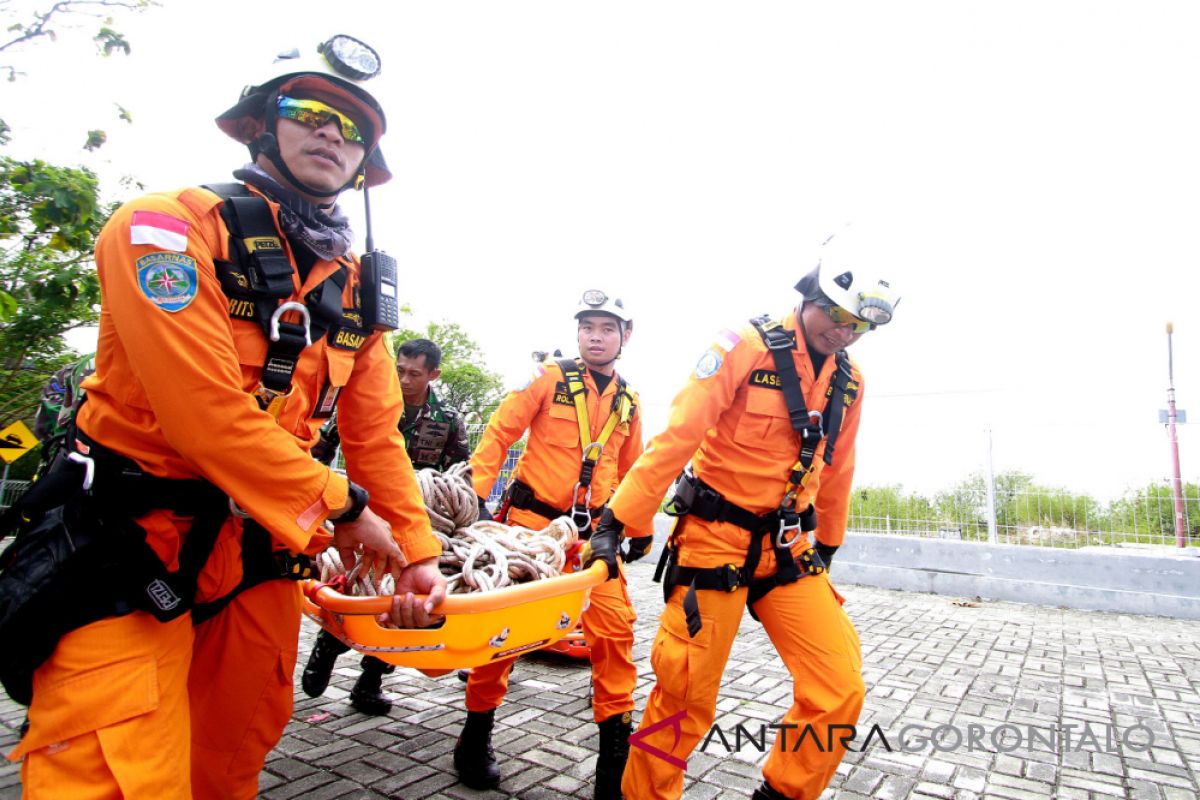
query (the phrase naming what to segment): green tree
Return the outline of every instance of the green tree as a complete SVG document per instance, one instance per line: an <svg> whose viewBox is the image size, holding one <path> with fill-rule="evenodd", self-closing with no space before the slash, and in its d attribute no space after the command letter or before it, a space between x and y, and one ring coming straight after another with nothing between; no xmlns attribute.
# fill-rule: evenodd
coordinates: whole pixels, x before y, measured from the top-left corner
<svg viewBox="0 0 1200 800"><path fill-rule="evenodd" d="M1168 483L1152 483L1143 488L1130 491L1109 506L1105 528L1115 533L1136 540L1155 541L1165 537L1173 539L1175 532L1175 511L1173 490ZM1186 533L1191 544L1200 544L1200 485L1190 483L1183 485L1183 497Z"/></svg>
<svg viewBox="0 0 1200 800"><path fill-rule="evenodd" d="M923 496L905 492L901 485L857 487L851 494L850 513L852 526L857 530L903 533L938 528L937 514L931 502Z"/></svg>
<svg viewBox="0 0 1200 800"><path fill-rule="evenodd" d="M79 358L61 339L66 331L96 321L99 290L91 258L95 237L114 208L102 206L96 175L85 167L64 167L37 160L25 161L0 155L0 427L19 419L31 422L44 384L59 366ZM24 74L10 60L22 46L39 41L56 41L59 28L81 18L97 19L98 29L94 38L102 55L130 52L129 42L114 27L109 13L120 9L135 11L149 7L149 0L59 0L40 11L18 12L5 2L0 3L6 38L0 36L0 69L11 81ZM102 130L87 130L85 149L98 148L107 136ZM0 119L0 145L10 142L10 126ZM121 117L129 122L128 113L118 106Z"/></svg>
<svg viewBox="0 0 1200 800"><path fill-rule="evenodd" d="M426 338L438 345L443 354L438 389L441 398L467 415L469 421L485 421L503 397L503 382L499 375L487 369L479 346L456 322L435 322L429 324L424 332L405 328L392 333L393 349L410 338Z"/></svg>
<svg viewBox="0 0 1200 800"><path fill-rule="evenodd" d="M112 209L99 206L97 177L87 169L58 167L37 160L26 162L0 156L0 428L18 419L30 420L35 413L42 386L56 369L78 356L64 344L63 332L96 321L99 288L91 257L95 238Z"/></svg>
<svg viewBox="0 0 1200 800"><path fill-rule="evenodd" d="M1075 531L1095 530L1101 518L1099 502L1085 494L1074 494L1065 489L1030 484L1027 489L1013 500L1010 507L1017 524L1021 526L1054 527L1068 528Z"/></svg>

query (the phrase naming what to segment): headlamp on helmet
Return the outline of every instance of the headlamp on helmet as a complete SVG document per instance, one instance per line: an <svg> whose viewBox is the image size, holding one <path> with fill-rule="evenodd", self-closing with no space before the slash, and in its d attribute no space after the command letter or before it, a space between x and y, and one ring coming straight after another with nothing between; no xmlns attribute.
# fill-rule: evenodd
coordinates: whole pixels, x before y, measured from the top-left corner
<svg viewBox="0 0 1200 800"><path fill-rule="evenodd" d="M835 306L868 323L873 327L886 324L891 321L900 299L887 281L869 276L865 269L847 269L836 267L823 260L794 286L803 296L805 300L824 307Z"/></svg>
<svg viewBox="0 0 1200 800"><path fill-rule="evenodd" d="M368 45L357 39L343 34L339 34L320 44L317 49L325 58L333 69L351 80L364 81L377 76L380 72L381 62L378 53Z"/></svg>
<svg viewBox="0 0 1200 800"><path fill-rule="evenodd" d="M622 323L623 329L628 329L632 323L632 318L621 299L613 297L598 289L590 289L583 293L579 302L575 316L576 320L588 314L599 314L612 316Z"/></svg>

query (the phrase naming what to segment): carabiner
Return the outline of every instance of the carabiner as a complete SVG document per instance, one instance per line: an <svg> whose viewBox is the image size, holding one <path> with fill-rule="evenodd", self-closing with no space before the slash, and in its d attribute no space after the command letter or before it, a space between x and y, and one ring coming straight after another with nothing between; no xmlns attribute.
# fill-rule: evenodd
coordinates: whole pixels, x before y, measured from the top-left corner
<svg viewBox="0 0 1200 800"><path fill-rule="evenodd" d="M798 515L794 523L788 524L785 517L781 517L780 524L775 540L775 547L779 549L789 548L798 539L801 534L801 523ZM796 531L796 534L789 540L785 539L787 531Z"/></svg>
<svg viewBox="0 0 1200 800"><path fill-rule="evenodd" d="M251 518L250 514L241 508L231 496L228 503L230 511L232 515L244 520Z"/></svg>
<svg viewBox="0 0 1200 800"><path fill-rule="evenodd" d="M269 337L272 342L276 342L280 340L279 325L281 316L288 311L297 311L300 315L304 330L305 346L312 346L310 331L311 317L307 308L304 304L294 301L289 301L279 305L270 318L270 332Z"/></svg>
<svg viewBox="0 0 1200 800"><path fill-rule="evenodd" d="M592 488L590 483L586 488L581 505L579 497L580 488L583 488L583 484L577 481L572 492L572 503L573 507L579 507L580 505L585 509L590 508L590 504L592 493Z"/></svg>

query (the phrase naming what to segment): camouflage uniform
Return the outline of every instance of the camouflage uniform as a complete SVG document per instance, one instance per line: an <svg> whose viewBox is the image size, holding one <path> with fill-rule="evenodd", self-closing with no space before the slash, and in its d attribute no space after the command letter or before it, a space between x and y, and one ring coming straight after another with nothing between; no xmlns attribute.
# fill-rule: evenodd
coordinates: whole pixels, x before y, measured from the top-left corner
<svg viewBox="0 0 1200 800"><path fill-rule="evenodd" d="M470 451L466 429L461 415L456 409L443 404L431 386L427 394L427 400L412 420L402 419L399 426L405 438L406 448L415 470L431 468L443 471L453 464L469 459ZM326 464L331 463L340 441L336 417L322 428L319 442L312 448L314 457Z"/></svg>

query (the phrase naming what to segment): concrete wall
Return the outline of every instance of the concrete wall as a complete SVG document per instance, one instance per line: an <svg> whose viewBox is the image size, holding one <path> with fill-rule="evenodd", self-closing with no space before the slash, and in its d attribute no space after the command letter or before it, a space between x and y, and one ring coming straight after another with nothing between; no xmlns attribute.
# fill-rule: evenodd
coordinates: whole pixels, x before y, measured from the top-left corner
<svg viewBox="0 0 1200 800"><path fill-rule="evenodd" d="M1172 548L1137 548L1103 547L1069 549L1016 545L993 545L969 542L850 532L836 556L833 575L838 583L867 585L899 590L1030 603L1067 608L1200 619L1200 553L1196 547L1180 552ZM656 521L656 543L650 557L656 557L672 520L661 514Z"/></svg>

